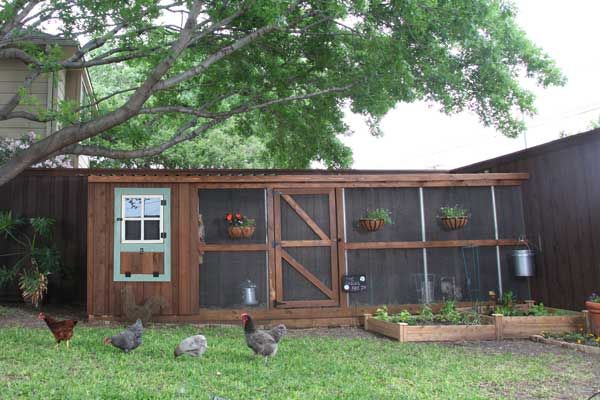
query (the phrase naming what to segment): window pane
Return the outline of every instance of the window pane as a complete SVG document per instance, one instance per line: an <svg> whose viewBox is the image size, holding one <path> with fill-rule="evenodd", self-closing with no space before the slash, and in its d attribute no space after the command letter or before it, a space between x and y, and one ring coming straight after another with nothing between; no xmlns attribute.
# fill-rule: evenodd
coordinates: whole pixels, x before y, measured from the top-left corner
<svg viewBox="0 0 600 400"><path fill-rule="evenodd" d="M141 198L137 198L127 197L124 199L125 211L125 217L141 217Z"/></svg>
<svg viewBox="0 0 600 400"><path fill-rule="evenodd" d="M145 222L144 220L144 240L159 240L160 238L160 234L159 230L160 226L159 221L150 221L146 220Z"/></svg>
<svg viewBox="0 0 600 400"><path fill-rule="evenodd" d="M144 216L147 217L160 217L160 203L161 199L159 198L145 198L144 201Z"/></svg>
<svg viewBox="0 0 600 400"><path fill-rule="evenodd" d="M125 221L125 240L141 240L141 221Z"/></svg>

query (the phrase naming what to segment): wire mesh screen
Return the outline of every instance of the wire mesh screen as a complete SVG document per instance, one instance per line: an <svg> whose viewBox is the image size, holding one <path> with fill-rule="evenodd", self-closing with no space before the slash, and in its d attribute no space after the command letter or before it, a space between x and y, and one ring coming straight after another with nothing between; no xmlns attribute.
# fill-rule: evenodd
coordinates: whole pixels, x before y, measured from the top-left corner
<svg viewBox="0 0 600 400"><path fill-rule="evenodd" d="M255 286L256 307L266 307L268 296L267 271L267 256L265 252L206 252L204 256L204 264L200 266L200 308L245 308L250 307L244 301L244 290L242 286L249 280Z"/></svg>
<svg viewBox="0 0 600 400"><path fill-rule="evenodd" d="M490 291L498 292L498 281L496 251L496 247L482 247L472 246L457 248L435 248L427 249L428 273L433 284L430 288L430 299L435 302L439 302L451 299L459 301L467 301L488 300Z"/></svg>
<svg viewBox="0 0 600 400"><path fill-rule="evenodd" d="M519 277L515 276L515 271L514 260L512 256L512 250L523 249L523 247L516 247L509 246L500 248L501 267L503 287L504 292L511 291L520 300L527 300L531 299L531 294L529 288L529 283L527 277Z"/></svg>
<svg viewBox="0 0 600 400"><path fill-rule="evenodd" d="M524 215L522 197L521 187L505 186L507 187L495 187L496 207L497 211L499 239L515 239L525 236L525 232Z"/></svg>
<svg viewBox="0 0 600 400"><path fill-rule="evenodd" d="M266 243L266 228L265 191L262 189L201 189L199 192L199 212L202 216L205 233L205 243L212 244L232 243L232 239L228 236L228 225L225 219L225 215L230 212L235 213L240 213L247 217L255 220L256 224L256 230L251 238L247 238L243 239L243 243ZM241 242L240 239L234 243Z"/></svg>
<svg viewBox="0 0 600 400"><path fill-rule="evenodd" d="M332 289L331 266L331 247L311 247L309 248L286 248L285 250L292 258L295 264L299 264L328 288ZM296 300L325 300L329 298L297 270L293 265L284 258L282 261L283 285L283 300L291 301Z"/></svg>
<svg viewBox="0 0 600 400"><path fill-rule="evenodd" d="M282 196L281 201L281 236L282 240L320 240L319 236L307 224L298 214L286 200ZM330 235L329 208L329 196L326 194L295 194L289 195L292 199L318 226L326 235Z"/></svg>
<svg viewBox="0 0 600 400"><path fill-rule="evenodd" d="M400 249L389 249L387 250L351 250L347 252L348 274L365 274L367 278L367 292L349 293L350 305L358 305L409 304L419 303L422 295L424 277L423 272L423 258L421 249L404 250Z"/></svg>
<svg viewBox="0 0 600 400"><path fill-rule="evenodd" d="M424 202L426 231L427 240L460 240L495 239L493 210L491 192L490 187L454 187L450 188L424 188ZM470 216L467 225L460 229L450 230L444 227L439 218L440 207L447 206L457 206L467 209Z"/></svg>
<svg viewBox="0 0 600 400"><path fill-rule="evenodd" d="M344 189L347 232L347 242L389 241L416 241L421 240L421 225L419 192L417 188L382 188L372 189L361 188L357 189ZM368 210L373 210L379 208L384 208L391 211L391 217L395 224L385 225L383 229L375 232L368 232L360 228L358 220L363 217Z"/></svg>

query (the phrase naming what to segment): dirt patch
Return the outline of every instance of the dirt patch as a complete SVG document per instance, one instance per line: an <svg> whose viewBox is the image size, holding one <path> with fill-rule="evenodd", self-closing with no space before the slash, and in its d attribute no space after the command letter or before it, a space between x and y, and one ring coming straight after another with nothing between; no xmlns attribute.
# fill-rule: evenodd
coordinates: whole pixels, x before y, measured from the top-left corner
<svg viewBox="0 0 600 400"><path fill-rule="evenodd" d="M7 327L41 327L46 326L44 322L37 319L38 314L41 312L47 313L58 319L75 319L79 321L86 321L87 317L85 311L82 307L66 306L63 305L59 306L47 305L37 308L24 304L5 304L0 306L0 328Z"/></svg>

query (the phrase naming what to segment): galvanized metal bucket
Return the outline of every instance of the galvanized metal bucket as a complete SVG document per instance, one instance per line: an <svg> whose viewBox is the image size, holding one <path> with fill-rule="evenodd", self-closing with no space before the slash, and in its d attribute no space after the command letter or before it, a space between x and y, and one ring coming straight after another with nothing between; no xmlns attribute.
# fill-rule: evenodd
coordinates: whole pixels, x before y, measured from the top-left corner
<svg viewBox="0 0 600 400"><path fill-rule="evenodd" d="M514 262L515 276L520 277L533 277L535 272L535 265L534 261L535 253L533 250L527 249L523 249L521 250L513 250L512 255Z"/></svg>
<svg viewBox="0 0 600 400"><path fill-rule="evenodd" d="M251 306L253 305L257 305L258 301L256 297L256 284L255 284L249 280L245 280L240 286L242 291L242 301L243 305Z"/></svg>

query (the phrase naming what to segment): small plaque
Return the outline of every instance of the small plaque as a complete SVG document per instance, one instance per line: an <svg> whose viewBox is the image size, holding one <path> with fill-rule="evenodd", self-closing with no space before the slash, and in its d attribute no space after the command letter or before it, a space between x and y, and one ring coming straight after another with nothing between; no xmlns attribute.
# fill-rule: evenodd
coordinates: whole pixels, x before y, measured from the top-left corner
<svg viewBox="0 0 600 400"><path fill-rule="evenodd" d="M360 274L355 275L347 275L343 276L342 287L343 291L346 292L352 293L366 291L367 289L367 282L366 275Z"/></svg>

